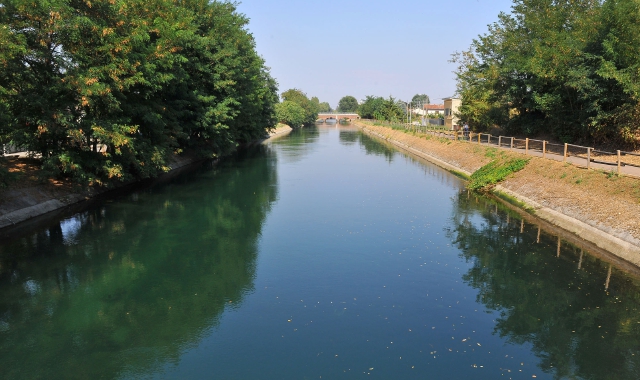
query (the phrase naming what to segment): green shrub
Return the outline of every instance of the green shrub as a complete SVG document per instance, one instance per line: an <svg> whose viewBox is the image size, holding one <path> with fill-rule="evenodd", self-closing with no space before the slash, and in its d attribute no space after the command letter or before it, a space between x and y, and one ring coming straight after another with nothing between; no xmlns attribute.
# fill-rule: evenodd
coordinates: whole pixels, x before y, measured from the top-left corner
<svg viewBox="0 0 640 380"><path fill-rule="evenodd" d="M517 158L518 159L498 160L492 161L472 174L470 183L468 184L468 188L474 190L480 190L485 189L505 179L509 175L518 171L525 167L529 160Z"/></svg>

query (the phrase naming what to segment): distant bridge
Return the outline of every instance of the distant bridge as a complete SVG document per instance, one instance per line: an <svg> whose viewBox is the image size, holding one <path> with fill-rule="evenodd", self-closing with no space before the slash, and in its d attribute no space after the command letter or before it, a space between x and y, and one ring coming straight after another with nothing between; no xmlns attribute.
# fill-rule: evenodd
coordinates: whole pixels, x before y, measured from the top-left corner
<svg viewBox="0 0 640 380"><path fill-rule="evenodd" d="M360 116L356 113L341 113L338 112L334 113L319 113L318 115L317 122L322 122L322 123L326 122L330 120L337 120L335 121L345 120L350 121L360 119Z"/></svg>

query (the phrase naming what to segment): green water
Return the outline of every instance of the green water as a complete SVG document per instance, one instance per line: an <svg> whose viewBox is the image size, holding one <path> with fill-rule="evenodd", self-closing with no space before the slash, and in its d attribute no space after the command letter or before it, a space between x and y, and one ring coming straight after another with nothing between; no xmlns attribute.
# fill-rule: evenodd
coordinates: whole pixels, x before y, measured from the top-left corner
<svg viewBox="0 0 640 380"><path fill-rule="evenodd" d="M417 379L640 379L640 281L569 243L548 232L531 223L492 200L467 193L461 180L430 164L420 162L351 129L333 126L298 131L287 137L247 150L217 166L204 165L169 182L96 204L89 209L41 229L0 242L0 379Z"/></svg>

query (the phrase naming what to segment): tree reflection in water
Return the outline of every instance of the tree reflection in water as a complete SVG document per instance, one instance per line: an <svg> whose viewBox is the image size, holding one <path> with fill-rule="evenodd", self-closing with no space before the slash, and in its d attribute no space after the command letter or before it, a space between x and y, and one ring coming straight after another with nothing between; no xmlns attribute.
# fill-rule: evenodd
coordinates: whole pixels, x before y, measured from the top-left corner
<svg viewBox="0 0 640 380"><path fill-rule="evenodd" d="M584 252L578 248L544 232L538 237L538 227L522 222L518 215L497 204L494 200L478 197L464 191L455 200L453 220L455 228L449 231L451 239L460 249L464 258L473 265L463 278L468 284L479 290L478 302L499 313L495 332L511 342L519 344L530 343L536 355L541 358L541 369L559 378L608 379L637 379L640 373L640 280L615 269L611 270L611 265Z"/></svg>
<svg viewBox="0 0 640 380"><path fill-rule="evenodd" d="M177 360L181 351L214 325L224 309L239 304L246 293L252 290L257 251L256 242L271 204L276 198L275 158L264 159L266 147L260 146L242 154L241 159L180 178L175 183L132 194L124 199L89 210L73 218L56 224L47 230L31 234L4 245L0 262L0 372L3 379L70 378L113 378L155 370L159 363Z"/></svg>

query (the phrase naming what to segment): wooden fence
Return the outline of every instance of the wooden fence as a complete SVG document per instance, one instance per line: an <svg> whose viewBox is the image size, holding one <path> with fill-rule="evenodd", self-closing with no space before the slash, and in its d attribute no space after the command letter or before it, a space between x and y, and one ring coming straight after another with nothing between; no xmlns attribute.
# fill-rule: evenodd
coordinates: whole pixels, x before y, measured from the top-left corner
<svg viewBox="0 0 640 380"><path fill-rule="evenodd" d="M611 151L604 151L590 147L572 144L558 144L543 140L525 138L521 139L510 136L496 136L489 134L450 130L445 127L424 126L412 124L404 124L373 120L361 120L376 124L385 125L398 129L411 130L415 132L429 134L458 141L463 141L515 151L528 155L535 155L550 159L566 162L589 169L594 168L592 164L598 164L598 167L605 170L614 171L619 175L626 175L640 178L640 154L621 150ZM622 171L625 167L638 169Z"/></svg>

